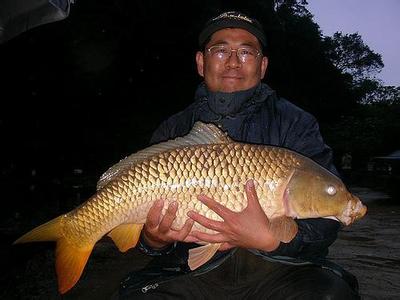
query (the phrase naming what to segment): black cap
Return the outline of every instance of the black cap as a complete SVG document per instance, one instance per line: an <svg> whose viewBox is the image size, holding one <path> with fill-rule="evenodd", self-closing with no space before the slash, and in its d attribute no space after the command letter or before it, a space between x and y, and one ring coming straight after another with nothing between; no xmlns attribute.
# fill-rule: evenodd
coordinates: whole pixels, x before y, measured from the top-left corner
<svg viewBox="0 0 400 300"><path fill-rule="evenodd" d="M210 37L214 33L219 30L226 28L239 28L244 29L252 34L257 37L263 47L265 48L267 43L265 33L260 23L256 20L240 12L234 11L229 11L221 14L215 17L210 19L205 25L199 36L199 45L202 49L204 47L206 42Z"/></svg>

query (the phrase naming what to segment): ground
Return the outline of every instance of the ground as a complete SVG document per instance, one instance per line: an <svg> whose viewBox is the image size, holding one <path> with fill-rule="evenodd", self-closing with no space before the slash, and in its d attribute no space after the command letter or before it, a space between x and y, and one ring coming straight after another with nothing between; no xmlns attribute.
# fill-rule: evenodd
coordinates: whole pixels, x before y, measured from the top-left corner
<svg viewBox="0 0 400 300"><path fill-rule="evenodd" d="M360 293L363 299L399 299L400 295L400 239L398 238L400 226L400 203L399 199L393 199L383 193L373 191L367 188L357 187L350 188L354 194L359 196L368 207L368 212L366 217L341 231L337 240L331 247L329 257L352 273L358 278L360 289Z"/></svg>
<svg viewBox="0 0 400 300"><path fill-rule="evenodd" d="M104 238L96 246L91 256L80 280L74 288L61 297L57 291L56 276L54 270L54 243L38 243L2 248L2 271L0 275L1 284L0 299L109 299L118 287L119 283L129 272L143 267L150 259L134 249L121 254L108 238ZM358 277L361 295L363 299L398 299L400 295L400 241L398 237L400 225L400 202L389 197L384 193L374 191L368 188L354 186L350 188L368 207L368 214L363 219L344 229L340 232L338 240L330 247L330 258ZM3 241L3 245L11 243L11 236L9 240Z"/></svg>

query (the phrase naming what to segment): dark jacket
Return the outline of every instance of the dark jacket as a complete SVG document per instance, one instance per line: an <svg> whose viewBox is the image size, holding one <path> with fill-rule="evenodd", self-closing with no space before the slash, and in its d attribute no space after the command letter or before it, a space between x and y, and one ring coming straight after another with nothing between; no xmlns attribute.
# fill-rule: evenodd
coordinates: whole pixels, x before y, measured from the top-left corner
<svg viewBox="0 0 400 300"><path fill-rule="evenodd" d="M151 143L156 143L187 134L196 121L216 124L227 132L230 137L237 141L248 143L267 144L289 148L311 158L337 175L338 173L332 162L332 152L322 139L317 121L313 116L286 100L277 96L275 92L265 84L261 84L252 92L252 96L248 98L228 99L233 103L228 103L220 97L210 97L203 82L197 89L194 102L184 110L172 116L162 123L152 136ZM309 261L319 262L328 254L328 248L336 238L340 225L337 221L319 218L320 219L310 219L296 220L299 230L294 239L287 244L283 243L273 252L266 252L255 250L251 251L270 260L276 260L288 263L296 263L303 264ZM141 238L138 248L147 254L161 257L150 267L155 273L160 274L155 270L159 267L165 270L178 270L183 273L188 272L186 264L188 248L193 247L193 244L177 243L160 251L149 248ZM200 274L216 267L224 261L227 256L231 255L233 251L217 252L213 259L195 271Z"/></svg>

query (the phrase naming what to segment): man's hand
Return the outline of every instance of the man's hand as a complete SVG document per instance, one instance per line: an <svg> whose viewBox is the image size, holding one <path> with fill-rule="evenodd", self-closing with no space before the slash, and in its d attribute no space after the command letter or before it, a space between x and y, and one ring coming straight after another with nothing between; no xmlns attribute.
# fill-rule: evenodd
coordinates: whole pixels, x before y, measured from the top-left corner
<svg viewBox="0 0 400 300"><path fill-rule="evenodd" d="M246 184L245 188L248 205L242 212L233 212L216 201L202 194L197 198L221 217L224 221L215 221L205 217L197 212L192 211L188 212L188 216L195 221L207 228L218 232L215 234L209 234L196 231L192 232L189 236L202 241L212 243L221 243L219 250L226 250L235 247L250 248L268 251L274 251L278 246L280 241L275 238L269 230L269 221L261 207L255 189L253 181L249 180Z"/></svg>
<svg viewBox="0 0 400 300"><path fill-rule="evenodd" d="M143 237L146 244L155 249L160 249L176 241L185 241L189 242L196 241L196 239L188 237L188 235L192 228L194 221L189 218L186 221L183 227L179 230L175 230L170 227L176 217L176 213L178 208L178 202L171 202L164 216L162 215L162 211L164 204L164 200L160 199L153 204L148 213L145 225L143 229Z"/></svg>

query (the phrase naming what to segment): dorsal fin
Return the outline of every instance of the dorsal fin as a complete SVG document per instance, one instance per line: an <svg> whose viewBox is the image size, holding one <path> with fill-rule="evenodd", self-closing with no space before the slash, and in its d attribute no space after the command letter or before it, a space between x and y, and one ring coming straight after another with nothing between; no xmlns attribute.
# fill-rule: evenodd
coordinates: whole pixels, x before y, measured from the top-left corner
<svg viewBox="0 0 400 300"><path fill-rule="evenodd" d="M187 135L153 145L137 152L123 159L108 169L100 178L97 184L97 190L99 190L124 170L153 156L162 152L185 146L212 144L223 144L232 142L228 135L222 131L216 126L213 124L207 124L199 121L194 124L191 130Z"/></svg>

